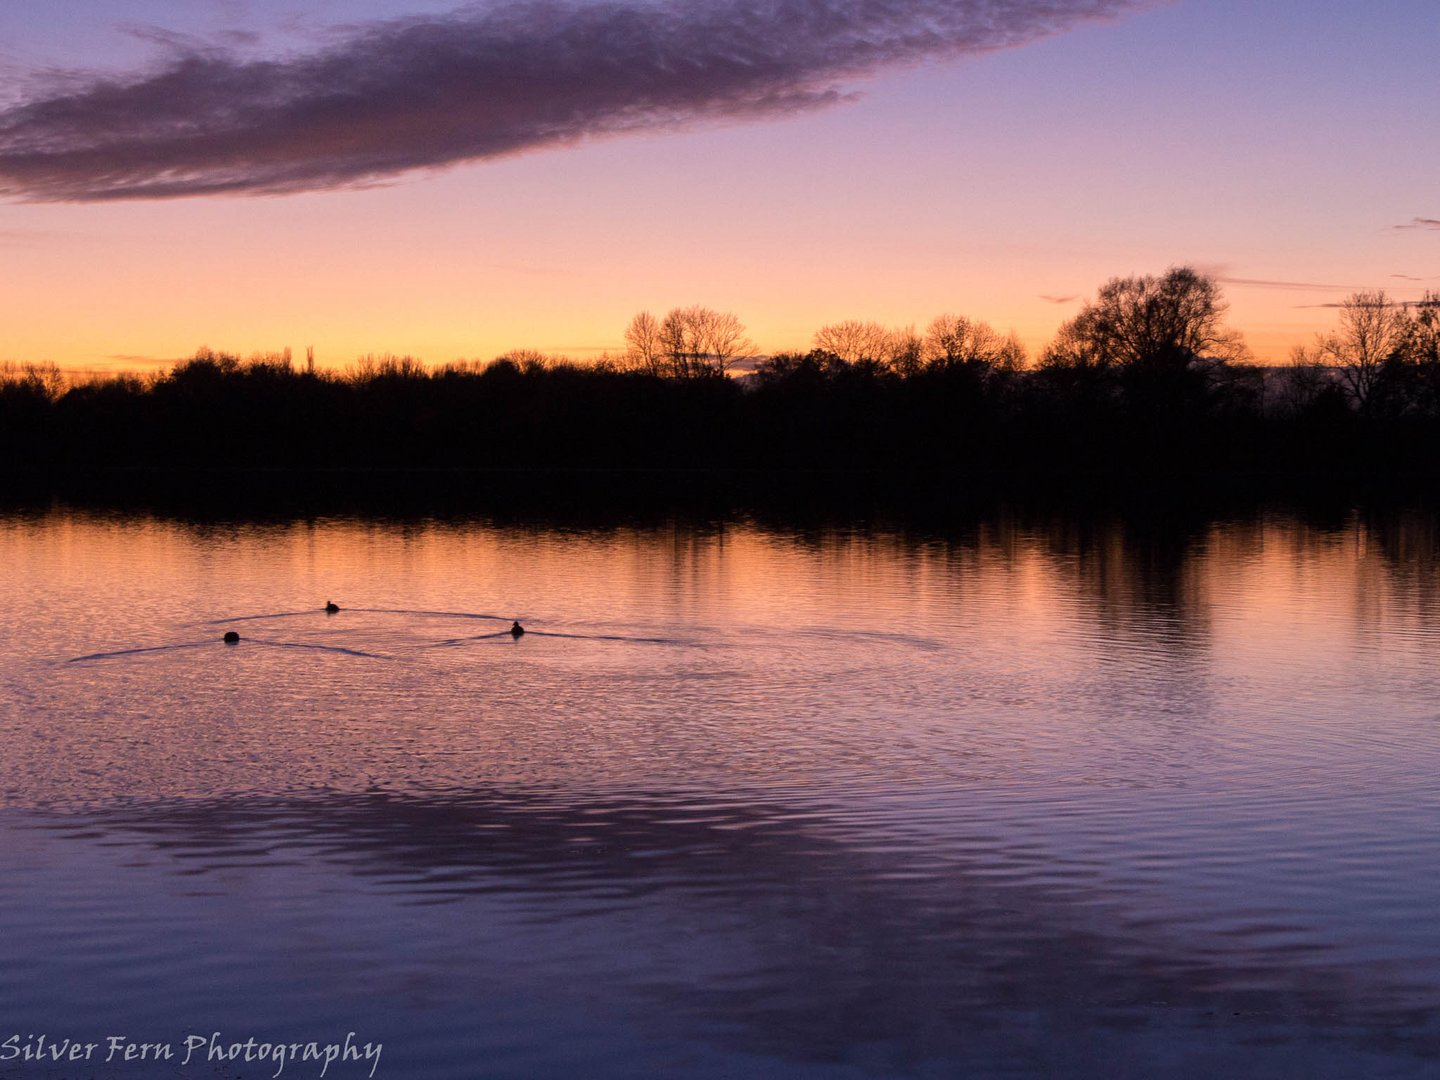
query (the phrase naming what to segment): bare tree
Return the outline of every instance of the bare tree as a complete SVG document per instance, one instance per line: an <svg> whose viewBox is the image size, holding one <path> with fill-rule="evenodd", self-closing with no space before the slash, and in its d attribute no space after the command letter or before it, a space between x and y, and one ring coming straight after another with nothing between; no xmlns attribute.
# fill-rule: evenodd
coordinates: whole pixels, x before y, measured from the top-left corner
<svg viewBox="0 0 1440 1080"><path fill-rule="evenodd" d="M548 355L539 350L531 348L520 348L509 350L495 358L494 364L508 363L525 374L534 374L557 367L564 362L562 358Z"/></svg>
<svg viewBox="0 0 1440 1080"><path fill-rule="evenodd" d="M1325 361L1318 349L1311 349L1298 344L1292 350L1287 368L1277 373L1276 403L1280 411L1294 414L1303 412L1314 406L1327 386L1333 385L1327 374Z"/></svg>
<svg viewBox="0 0 1440 1080"><path fill-rule="evenodd" d="M1404 351L1405 358L1412 363L1435 366L1440 366L1440 293L1428 291L1414 307L1414 312L1407 310L1407 324Z"/></svg>
<svg viewBox="0 0 1440 1080"><path fill-rule="evenodd" d="M1318 338L1317 347L1325 362L1335 368L1341 385L1360 409L1365 409L1375 391L1384 363L1401 354L1406 342L1408 321L1405 312L1382 291L1357 291L1343 302L1340 309L1340 326L1338 330Z"/></svg>
<svg viewBox="0 0 1440 1080"><path fill-rule="evenodd" d="M993 328L984 322L946 313L933 320L924 338L923 361L931 370L970 366L1016 371L1024 365L1024 349L1014 334L1002 338Z"/></svg>
<svg viewBox="0 0 1440 1080"><path fill-rule="evenodd" d="M668 312L660 327L659 336L662 352L669 365L669 372L674 378L685 379L700 377L708 368L705 359L705 347L697 320L692 317L693 309L677 309Z"/></svg>
<svg viewBox="0 0 1440 1080"><path fill-rule="evenodd" d="M1042 369L1103 370L1113 367L1113 355L1088 330L1078 319L1063 323L1056 335L1040 354L1039 363Z"/></svg>
<svg viewBox="0 0 1440 1080"><path fill-rule="evenodd" d="M660 332L660 322L647 310L635 315L625 332L626 350L626 360L634 369L653 375L663 374L663 350Z"/></svg>
<svg viewBox="0 0 1440 1080"><path fill-rule="evenodd" d="M397 356L389 353L378 355L372 353L359 356L355 362L345 367L345 378L357 384L369 384L384 380L421 380L429 377L429 370L423 362L411 356Z"/></svg>
<svg viewBox="0 0 1440 1080"><path fill-rule="evenodd" d="M63 396L67 388L67 380L57 365L49 362L18 364L8 362L0 365L0 392L11 391L33 398L53 402Z"/></svg>
<svg viewBox="0 0 1440 1080"><path fill-rule="evenodd" d="M709 375L724 376L737 361L753 356L756 351L754 344L747 337L743 323L732 313L724 313L698 307L689 309L692 319L700 324L700 337L704 345L704 351L709 363Z"/></svg>
<svg viewBox="0 0 1440 1080"><path fill-rule="evenodd" d="M924 346L922 338L914 332L914 326L892 331L888 356L886 360L888 367L900 375L909 376L921 371L924 361Z"/></svg>
<svg viewBox="0 0 1440 1080"><path fill-rule="evenodd" d="M737 360L754 354L754 346L745 335L745 328L736 316L700 306L672 309L657 328L653 339L658 348L657 358L667 373L675 378L686 379L724 376ZM632 323L632 328L642 335L646 331Z"/></svg>
<svg viewBox="0 0 1440 1080"><path fill-rule="evenodd" d="M1407 309L1407 328L1404 349L1404 357L1411 371L1416 405L1421 412L1432 417L1440 416L1440 293L1429 290L1412 310Z"/></svg>
<svg viewBox="0 0 1440 1080"><path fill-rule="evenodd" d="M893 329L874 322L849 320L823 326L816 332L813 341L816 349L833 355L847 365L880 368L895 371L901 374L911 374L921 367L924 355L924 343L911 327Z"/></svg>
<svg viewBox="0 0 1440 1080"><path fill-rule="evenodd" d="M996 363L997 367L1001 370L1009 372L1019 372L1026 368L1028 361L1026 350L1018 335L1012 330L1006 337L1001 347L1001 351Z"/></svg>
<svg viewBox="0 0 1440 1080"><path fill-rule="evenodd" d="M853 365L867 361L878 363L887 358L890 348L892 331L879 323L847 320L842 322L823 326L814 334L813 343L816 349L833 354L847 364Z"/></svg>
<svg viewBox="0 0 1440 1080"><path fill-rule="evenodd" d="M1227 306L1214 279L1188 267L1177 267L1160 277L1148 276L1111 279L1082 311L1063 327L1042 358L1044 366L1112 368L1128 368L1154 372L1175 371L1243 358L1247 353L1239 336L1222 325Z"/></svg>

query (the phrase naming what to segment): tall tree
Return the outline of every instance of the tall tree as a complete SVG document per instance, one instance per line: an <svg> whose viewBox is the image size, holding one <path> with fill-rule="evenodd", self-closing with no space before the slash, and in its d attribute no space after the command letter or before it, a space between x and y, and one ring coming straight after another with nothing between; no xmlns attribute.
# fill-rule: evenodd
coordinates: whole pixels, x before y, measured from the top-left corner
<svg viewBox="0 0 1440 1080"><path fill-rule="evenodd" d="M1405 357L1410 362L1425 365L1440 366L1440 293L1427 291L1421 301L1416 304L1413 311L1407 311L1407 329L1404 350Z"/></svg>
<svg viewBox="0 0 1440 1080"><path fill-rule="evenodd" d="M1342 386L1361 411L1367 408L1380 381L1383 367L1387 362L1400 356L1406 344L1408 325L1407 313L1382 290L1355 292L1341 304L1339 329L1319 338L1318 349L1325 362L1336 369Z"/></svg>
<svg viewBox="0 0 1440 1080"><path fill-rule="evenodd" d="M1189 267L1176 267L1161 276L1143 276L1111 279L1074 319L1065 324L1041 360L1046 367L1121 368L1154 374L1182 372L1196 365L1208 365L1241 358L1246 353L1239 335L1224 326L1225 304L1216 280Z"/></svg>
<svg viewBox="0 0 1440 1080"><path fill-rule="evenodd" d="M634 316L625 332L627 365L633 370L681 379L723 376L738 360L753 355L756 349L745 334L745 327L736 316L697 306L673 309L658 321L650 312L641 312Z"/></svg>
<svg viewBox="0 0 1440 1080"><path fill-rule="evenodd" d="M662 375L663 351L660 333L660 322L647 310L635 315L625 332L627 362L636 370L655 375Z"/></svg>
<svg viewBox="0 0 1440 1080"><path fill-rule="evenodd" d="M718 312L699 305L672 309L659 326L659 340L662 354L673 377L684 379L724 376L737 360L754 354L755 347L745 335L745 327L734 314Z"/></svg>

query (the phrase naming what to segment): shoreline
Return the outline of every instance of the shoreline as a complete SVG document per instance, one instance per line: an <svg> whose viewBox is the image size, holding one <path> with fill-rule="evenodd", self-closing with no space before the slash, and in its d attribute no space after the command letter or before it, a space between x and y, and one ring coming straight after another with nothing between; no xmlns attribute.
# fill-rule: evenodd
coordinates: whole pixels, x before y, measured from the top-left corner
<svg viewBox="0 0 1440 1080"><path fill-rule="evenodd" d="M1440 506L1440 489L1434 469L1376 475L1361 470L1219 469L1178 473L1164 468L1048 471L1023 466L1004 470L952 470L685 468L512 468L161 466L11 466L0 468L0 512L74 508L198 518L417 517L458 518L477 517L615 523L679 519L754 518L781 522L846 523L886 520L943 525L977 520L996 514L1193 518L1251 514L1273 509L1328 516L1357 509Z"/></svg>

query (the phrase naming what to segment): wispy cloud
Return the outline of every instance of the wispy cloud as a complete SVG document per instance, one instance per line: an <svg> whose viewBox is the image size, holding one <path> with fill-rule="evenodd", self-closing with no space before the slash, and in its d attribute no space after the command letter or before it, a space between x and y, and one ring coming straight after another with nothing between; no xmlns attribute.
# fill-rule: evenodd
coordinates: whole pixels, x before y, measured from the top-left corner
<svg viewBox="0 0 1440 1080"><path fill-rule="evenodd" d="M1039 298L1052 304L1062 305L1071 303L1079 299L1079 295L1056 295L1042 294Z"/></svg>
<svg viewBox="0 0 1440 1080"><path fill-rule="evenodd" d="M1410 222L1393 226L1394 230L1440 230L1440 219L1415 217Z"/></svg>
<svg viewBox="0 0 1440 1080"><path fill-rule="evenodd" d="M141 354L108 354L104 359L113 362L142 365L173 365L183 362L182 358L174 357L159 357Z"/></svg>
<svg viewBox="0 0 1440 1080"><path fill-rule="evenodd" d="M1366 303L1358 306L1366 308L1405 308L1430 305L1423 300L1418 301L1410 300L1391 299L1381 303ZM1320 309L1340 309L1354 306L1351 301L1341 301L1302 305L1294 305L1294 310Z"/></svg>
<svg viewBox="0 0 1440 1080"><path fill-rule="evenodd" d="M312 54L268 59L243 58L226 49L170 39L170 58L161 68L127 77L80 78L0 112L0 195L39 201L83 201L227 193L281 193L375 184L401 174L621 133L793 113L846 100L846 82L897 66L962 57L1018 46L1090 21L1153 5L1154 0L684 0L661 4L640 0L529 0L429 17L391 20L359 27L334 44Z"/></svg>
<svg viewBox="0 0 1440 1080"><path fill-rule="evenodd" d="M30 246L52 238L58 234L46 230L0 228L0 247L19 247Z"/></svg>
<svg viewBox="0 0 1440 1080"><path fill-rule="evenodd" d="M1253 279L1221 276L1215 279L1220 283L1244 287L1300 291L1327 290L1354 290L1358 286L1336 284L1278 280Z"/></svg>

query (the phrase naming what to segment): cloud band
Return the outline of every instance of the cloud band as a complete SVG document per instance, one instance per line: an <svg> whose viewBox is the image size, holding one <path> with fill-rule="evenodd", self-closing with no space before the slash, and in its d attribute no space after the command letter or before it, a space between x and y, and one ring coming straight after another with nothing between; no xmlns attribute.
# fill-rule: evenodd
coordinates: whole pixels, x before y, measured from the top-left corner
<svg viewBox="0 0 1440 1080"><path fill-rule="evenodd" d="M162 68L125 78L91 78L23 101L0 113L0 195L36 201L85 201L233 193L282 193L368 185L417 169L431 169L604 136L712 121L789 114L842 100L844 82L900 65L978 54L1018 45L1146 5L1153 0L681 0L677 2L541 0L370 24L320 52L275 59L243 59L220 49L192 49L174 54Z"/></svg>

